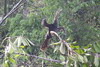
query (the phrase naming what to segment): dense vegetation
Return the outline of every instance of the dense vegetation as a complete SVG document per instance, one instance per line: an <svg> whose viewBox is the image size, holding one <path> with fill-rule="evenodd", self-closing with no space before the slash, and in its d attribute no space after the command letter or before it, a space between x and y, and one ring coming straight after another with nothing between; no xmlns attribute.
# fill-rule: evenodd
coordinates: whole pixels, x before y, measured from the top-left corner
<svg viewBox="0 0 100 67"><path fill-rule="evenodd" d="M100 1L98 0L25 0L23 1L27 1L19 7L18 8L15 12L8 17L0 26L0 66L7 67L32 67L46 67L44 66L51 67L60 67L64 66L75 67L99 67L100 65ZM48 48L46 52L46 57L40 50L40 46L44 39L45 33L46 35L46 30L41 24L41 20L44 18L46 18L48 23L52 23L53 18L55 13L58 9L62 9L62 11L58 19L58 22L59 26L63 26L65 30L65 32L57 32L63 40L64 40L67 44L68 42L67 47L65 43L55 43L59 41L59 39L54 36L50 41L49 44L50 47ZM0 7L1 7L0 11L0 15L1 17L6 15L13 7L15 4L19 2L19 0L0 0ZM39 59L31 57L31 55L35 55L41 57L52 59L60 60L62 62L56 63L58 62L51 62L43 59ZM72 54L68 53L70 50L71 49L72 50ZM69 44L70 46L69 48L68 46ZM45 61L45 65L44 63Z"/></svg>

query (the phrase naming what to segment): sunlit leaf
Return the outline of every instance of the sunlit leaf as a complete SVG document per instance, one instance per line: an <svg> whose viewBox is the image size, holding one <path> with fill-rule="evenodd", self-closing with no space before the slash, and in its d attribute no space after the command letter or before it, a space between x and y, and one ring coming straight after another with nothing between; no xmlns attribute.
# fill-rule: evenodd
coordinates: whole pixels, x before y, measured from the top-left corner
<svg viewBox="0 0 100 67"><path fill-rule="evenodd" d="M18 39L17 37L13 43L15 45L17 45L18 41Z"/></svg>
<svg viewBox="0 0 100 67"><path fill-rule="evenodd" d="M74 61L78 61L77 55L69 55L68 58Z"/></svg>
<svg viewBox="0 0 100 67"><path fill-rule="evenodd" d="M74 39L72 37L68 37L66 41L69 42L67 41L72 41Z"/></svg>
<svg viewBox="0 0 100 67"><path fill-rule="evenodd" d="M30 44L34 46L36 44L33 44L28 38L27 40Z"/></svg>
<svg viewBox="0 0 100 67"><path fill-rule="evenodd" d="M86 53L85 54L86 56L90 56L92 54Z"/></svg>
<svg viewBox="0 0 100 67"><path fill-rule="evenodd" d="M56 46L54 49L54 54L58 49L59 51L59 46Z"/></svg>
<svg viewBox="0 0 100 67"><path fill-rule="evenodd" d="M18 47L21 45L22 41L22 37L20 35L18 38Z"/></svg>
<svg viewBox="0 0 100 67"><path fill-rule="evenodd" d="M70 47L73 48L79 49L79 46L75 46L71 44Z"/></svg>
<svg viewBox="0 0 100 67"><path fill-rule="evenodd" d="M77 54L81 54L85 53L82 49L78 48L80 49L76 49L75 52L79 53Z"/></svg>
<svg viewBox="0 0 100 67"><path fill-rule="evenodd" d="M21 55L17 54L13 56L16 58L20 56Z"/></svg>
<svg viewBox="0 0 100 67"><path fill-rule="evenodd" d="M13 63L14 65L16 63L15 60L10 57L9 56L9 61Z"/></svg>
<svg viewBox="0 0 100 67"><path fill-rule="evenodd" d="M25 46L29 45L28 41L24 38L22 38L22 42L24 46Z"/></svg>
<svg viewBox="0 0 100 67"><path fill-rule="evenodd" d="M87 57L86 56L82 57L84 58L84 62L87 63L88 61Z"/></svg>
<svg viewBox="0 0 100 67"><path fill-rule="evenodd" d="M24 48L26 46L21 46L19 47Z"/></svg>
<svg viewBox="0 0 100 67"><path fill-rule="evenodd" d="M53 43L50 45L59 45L61 43L58 42L57 43Z"/></svg>
<svg viewBox="0 0 100 67"><path fill-rule="evenodd" d="M89 44L85 46L84 45L84 49L87 49L91 47L92 45L93 44Z"/></svg>
<svg viewBox="0 0 100 67"><path fill-rule="evenodd" d="M86 51L84 52L91 51L92 48L88 48L83 50Z"/></svg>
<svg viewBox="0 0 100 67"><path fill-rule="evenodd" d="M71 44L75 44L73 45L77 44L77 41L75 41Z"/></svg>

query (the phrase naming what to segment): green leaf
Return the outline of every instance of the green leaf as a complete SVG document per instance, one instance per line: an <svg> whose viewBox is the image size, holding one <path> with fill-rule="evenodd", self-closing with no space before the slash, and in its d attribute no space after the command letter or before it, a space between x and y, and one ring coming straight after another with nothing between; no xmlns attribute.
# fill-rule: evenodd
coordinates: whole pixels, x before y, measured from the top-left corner
<svg viewBox="0 0 100 67"><path fill-rule="evenodd" d="M10 42L8 46L6 46L5 51L5 55L8 53L13 53L14 51L14 47L13 49Z"/></svg>
<svg viewBox="0 0 100 67"><path fill-rule="evenodd" d="M33 44L31 41L21 36L19 36L15 42L15 44L17 40L18 42L18 47L22 46L20 45L23 44L24 46L29 45L30 45L29 42L32 44Z"/></svg>
<svg viewBox="0 0 100 67"><path fill-rule="evenodd" d="M69 55L68 58L74 61L78 61L77 55Z"/></svg>
<svg viewBox="0 0 100 67"><path fill-rule="evenodd" d="M94 59L94 63L96 67L99 67L99 58L98 54L96 54Z"/></svg>
<svg viewBox="0 0 100 67"><path fill-rule="evenodd" d="M8 60L7 60L3 63L3 67L9 67Z"/></svg>
<svg viewBox="0 0 100 67"><path fill-rule="evenodd" d="M77 41L75 41L72 43L73 45L77 44ZM77 47L78 47L78 46L77 45Z"/></svg>
<svg viewBox="0 0 100 67"><path fill-rule="evenodd" d="M26 39L30 44L34 46L36 44L34 44L28 39Z"/></svg>
<svg viewBox="0 0 100 67"><path fill-rule="evenodd" d="M21 46L19 47L24 48L26 46Z"/></svg>
<svg viewBox="0 0 100 67"><path fill-rule="evenodd" d="M79 46L75 46L71 44L70 47L73 48L79 49Z"/></svg>
<svg viewBox="0 0 100 67"><path fill-rule="evenodd" d="M75 52L77 52L79 54L83 54L85 52L83 50L79 48L80 49L76 49Z"/></svg>
<svg viewBox="0 0 100 67"><path fill-rule="evenodd" d="M65 57L61 55L60 54L60 59L61 61L65 61Z"/></svg>
<svg viewBox="0 0 100 67"><path fill-rule="evenodd" d="M68 42L73 40L73 38L71 36L67 38L66 41Z"/></svg>
<svg viewBox="0 0 100 67"><path fill-rule="evenodd" d="M65 45L62 43L61 42L60 51L62 54L65 54Z"/></svg>
<svg viewBox="0 0 100 67"><path fill-rule="evenodd" d="M77 57L80 62L84 63L84 58L80 55L78 53Z"/></svg>
<svg viewBox="0 0 100 67"><path fill-rule="evenodd" d="M16 63L15 60L10 57L9 56L9 61L13 63L14 65Z"/></svg>
<svg viewBox="0 0 100 67"><path fill-rule="evenodd" d="M88 61L87 57L86 56L82 57L84 58L84 62L87 63Z"/></svg>
<svg viewBox="0 0 100 67"><path fill-rule="evenodd" d="M89 44L85 46L84 45L84 49L87 49L91 47L92 45L93 44Z"/></svg>
<svg viewBox="0 0 100 67"><path fill-rule="evenodd" d="M17 54L13 56L16 58L20 56L21 55Z"/></svg>
<svg viewBox="0 0 100 67"><path fill-rule="evenodd" d="M57 43L53 43L50 45L59 45L61 43L58 42Z"/></svg>
<svg viewBox="0 0 100 67"><path fill-rule="evenodd" d="M22 42L24 46L25 46L29 45L29 42L24 38L22 38Z"/></svg>
<svg viewBox="0 0 100 67"><path fill-rule="evenodd" d="M59 45L55 47L54 52L55 53L58 49L59 51Z"/></svg>
<svg viewBox="0 0 100 67"><path fill-rule="evenodd" d="M100 50L100 43L96 43L96 44Z"/></svg>
<svg viewBox="0 0 100 67"><path fill-rule="evenodd" d="M15 45L17 45L18 41L18 39L17 37L13 43Z"/></svg>
<svg viewBox="0 0 100 67"><path fill-rule="evenodd" d="M20 35L18 38L18 47L21 45L22 41L22 37Z"/></svg>
<svg viewBox="0 0 100 67"><path fill-rule="evenodd" d="M96 52L100 53L100 49L95 43L93 46Z"/></svg>

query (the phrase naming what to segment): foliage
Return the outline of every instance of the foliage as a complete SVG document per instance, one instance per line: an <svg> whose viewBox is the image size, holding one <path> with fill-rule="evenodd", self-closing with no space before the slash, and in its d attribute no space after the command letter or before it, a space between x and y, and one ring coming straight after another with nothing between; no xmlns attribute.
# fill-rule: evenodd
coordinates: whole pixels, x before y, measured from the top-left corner
<svg viewBox="0 0 100 67"><path fill-rule="evenodd" d="M65 65L70 67L71 66L79 66L77 67L82 66L88 67L90 65L94 66L99 67L100 63L99 65L100 60L99 62L99 56L97 52L96 51L97 48L93 47L90 43L89 45L84 47L85 48L81 48L78 46L71 45L71 44L64 41L61 41L61 42L54 44L56 43L51 44L51 46L55 45L53 49L54 49L54 51L55 55L57 51L59 54L59 58L56 58L61 61L59 64L51 63L51 65L49 65L50 63L50 61L48 65L48 62L45 62L47 66L51 66L53 65L55 67L64 65L65 67ZM36 60L35 62L35 58L32 58L30 53L30 55L24 55L28 53L26 52L32 50L30 49L25 49L27 48L31 47L29 46L33 47L31 46L35 47L35 45L28 39L22 36L17 36L19 37L10 37L6 38L2 44L3 44L6 40L8 43L5 48L4 54L3 67L7 67L20 66L25 66L27 64L28 67L30 65L35 66L31 63L37 64L41 61L40 60ZM52 57L48 55L48 56L46 57L51 59ZM38 56L43 57L43 55L41 54L39 55L38 53ZM91 54L94 53L93 51L95 51L96 54L94 55ZM98 46L100 50L100 45L98 45ZM58 49L54 48L58 46ZM33 54L35 54L34 52ZM36 62L38 63L35 63Z"/></svg>
<svg viewBox="0 0 100 67"><path fill-rule="evenodd" d="M86 67L87 67L92 64L93 67L98 67L100 66L99 61L100 63L100 59L98 54L100 53L100 21L99 23L100 18L99 1L100 0L27 0L27 3L26 3L18 10L5 21L5 24L4 24L0 26L0 60L1 64L7 65L3 67L11 67L13 65L23 65L28 62L29 66L32 67L32 66L37 67L33 65L35 64L37 65L43 61L34 58L30 58L26 56L17 55L13 54L15 52L27 54L37 55L41 57L43 55L39 48L44 39L44 36L46 32L46 29L41 26L41 20L44 18L46 18L48 23L52 23L53 18L56 11L56 10L61 9L62 9L62 11L58 19L58 22L59 26L63 26L64 27L66 32L57 32L61 37L64 40L69 44L71 49L76 53L71 55L70 56L69 54L67 58L66 55L64 55L68 49L67 50L67 46L61 43L57 42L58 40L57 38L53 37L49 44L51 44L46 53L48 55L47 58L58 59L56 60L60 60L64 63L54 63L46 61L45 60L45 64L46 62L48 67L51 65L51 66L56 67L64 65L69 65L77 67L77 66ZM0 10L0 15L4 13L3 11L3 7ZM14 42L18 39L17 44L14 44ZM26 36L24 37L26 38L22 37L22 40L20 36ZM9 49L9 53L8 51L3 49ZM32 41L35 45L35 46L32 45ZM5 41L2 45L1 42ZM2 4L3 4L3 1L0 1ZM4 5L0 4L0 7ZM8 53L6 54L3 53L6 52ZM7 38L6 40L5 40L6 36ZM17 50L19 51L15 51L15 49ZM29 38L30 40L30 41L28 40ZM7 37L12 37L10 38ZM70 61L65 61L68 60ZM26 44L27 42L27 46Z"/></svg>
<svg viewBox="0 0 100 67"><path fill-rule="evenodd" d="M37 43L37 42L36 38L37 39L39 38L38 44L39 43L41 42L44 35L45 34L45 30L41 28L44 28L42 27L41 27L41 23L40 23L42 18L46 18L49 24L50 22L51 24L55 11L56 13L56 10L60 8L61 9L63 10L58 19L59 27L60 25L63 26L65 29L66 33L59 33L64 35L61 36L65 39L68 39L66 38L70 37L72 38L72 42L75 41L77 41L77 45L84 45L91 44L99 40L100 40L100 30L99 25L100 27L99 18L100 20L99 14L100 16L99 12L99 8L98 8L99 6L97 1L96 0L92 1L94 0L89 1L91 0L86 1L82 0L83 1L75 0L70 1L68 0L69 1L64 0L60 1L62 0L54 0L56 1L50 0L40 0L36 1L34 0L32 1L28 1L28 3L26 3L26 5L24 9L24 10L26 13L27 14L22 14L20 13L15 16L16 17L10 18L9 18L7 22L9 25L9 29L8 27L9 32L8 34L10 35L7 36L14 36L23 35L27 36L31 40ZM34 34L38 34L38 36L36 35ZM35 36L36 39L34 39ZM42 32L40 31L43 30ZM42 34L43 36L41 36ZM32 4L33 3L35 4Z"/></svg>

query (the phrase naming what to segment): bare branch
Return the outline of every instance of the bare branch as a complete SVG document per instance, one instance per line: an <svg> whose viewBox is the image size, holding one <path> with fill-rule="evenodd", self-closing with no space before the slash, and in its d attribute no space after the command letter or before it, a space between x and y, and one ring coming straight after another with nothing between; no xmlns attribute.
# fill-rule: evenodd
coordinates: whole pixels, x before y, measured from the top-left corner
<svg viewBox="0 0 100 67"><path fill-rule="evenodd" d="M5 15L1 21L0 20L0 25L13 13L18 9L18 7L22 6L20 5L23 1L23 3L27 2L24 0L20 0L11 10L6 16Z"/></svg>
<svg viewBox="0 0 100 67"><path fill-rule="evenodd" d="M42 57L40 57L35 55L25 54L19 53L15 53L13 54L17 54L25 56L31 57L39 59L46 60L52 62L61 63L61 61L59 60L50 59Z"/></svg>
<svg viewBox="0 0 100 67"><path fill-rule="evenodd" d="M62 41L61 37L54 31L50 31L50 33L55 35L60 39L58 40Z"/></svg>
<svg viewBox="0 0 100 67"><path fill-rule="evenodd" d="M71 48L69 44L62 39L55 31L52 31L49 33L54 34L58 37L60 41L58 42L65 44L68 49L68 54L69 54L73 55L71 54L75 53Z"/></svg>

